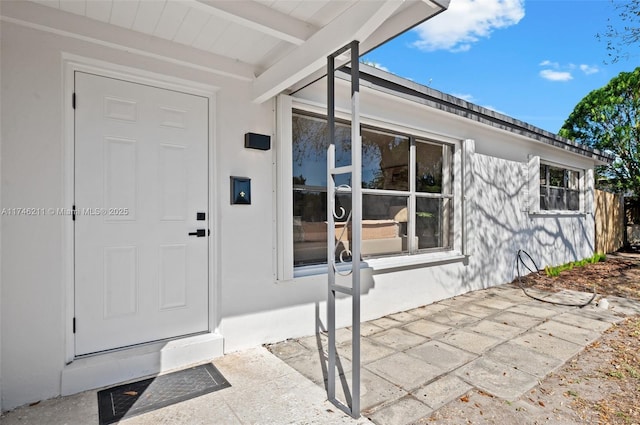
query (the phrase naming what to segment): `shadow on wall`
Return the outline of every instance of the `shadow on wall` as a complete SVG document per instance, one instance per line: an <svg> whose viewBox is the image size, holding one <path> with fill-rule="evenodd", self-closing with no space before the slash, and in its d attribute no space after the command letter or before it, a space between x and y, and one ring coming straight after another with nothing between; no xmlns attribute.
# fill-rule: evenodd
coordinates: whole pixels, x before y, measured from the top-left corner
<svg viewBox="0 0 640 425"><path fill-rule="evenodd" d="M464 279L463 289L475 290L513 281L516 276L516 255L518 250L522 249L530 253L540 267L558 264L581 259L591 255L594 249L593 218L590 214L572 214L568 215L548 214L529 214L528 204L539 200L530 198L527 168L526 164L501 159L474 153L472 162L473 172L473 181L468 198L472 204L467 207L471 217L470 241L471 251L468 267L451 278Z"/></svg>
<svg viewBox="0 0 640 425"><path fill-rule="evenodd" d="M516 277L516 254L519 249L527 250L539 266L553 265L581 259L590 256L594 249L593 218L591 214L530 214L527 209L529 204L527 164L500 159L480 154L473 154L471 163L473 179L467 194L469 224L470 257L464 264L460 262L411 267L402 270L394 269L393 273L402 273L401 280L394 289L407 291L407 296L424 296L423 304L470 291L510 282ZM253 289L257 291L249 297L244 294L242 303L226 302L223 318L306 306L325 302L327 298L326 275L320 275L305 281L270 283ZM375 292L378 278L369 268L362 272L362 295ZM382 291L393 289L389 283L380 281ZM343 283L348 285L351 277L344 277ZM235 297L242 292L238 287L236 291ZM347 297L339 295L344 303ZM415 298L407 302L416 302Z"/></svg>

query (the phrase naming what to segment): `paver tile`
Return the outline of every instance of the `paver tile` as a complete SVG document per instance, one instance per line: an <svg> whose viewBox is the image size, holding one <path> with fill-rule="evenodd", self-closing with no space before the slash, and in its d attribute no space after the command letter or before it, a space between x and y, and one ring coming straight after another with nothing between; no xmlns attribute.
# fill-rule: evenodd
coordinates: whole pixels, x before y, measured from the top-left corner
<svg viewBox="0 0 640 425"><path fill-rule="evenodd" d="M532 330L548 334L564 340L585 346L599 337L600 333L570 325L553 320L552 320L541 323Z"/></svg>
<svg viewBox="0 0 640 425"><path fill-rule="evenodd" d="M396 351L384 345L379 344L372 341L368 338L362 338L360 342L360 356L362 364L369 363L392 354ZM338 352L345 358L352 360L352 345L351 341L349 341L337 346Z"/></svg>
<svg viewBox="0 0 640 425"><path fill-rule="evenodd" d="M479 321L480 319L476 317L464 314L451 310L447 310L431 315L428 319L439 323L444 325L453 326L461 326L473 323Z"/></svg>
<svg viewBox="0 0 640 425"><path fill-rule="evenodd" d="M477 301L475 304L487 307L502 310L516 305L519 303L499 296L494 297L486 297L485 299Z"/></svg>
<svg viewBox="0 0 640 425"><path fill-rule="evenodd" d="M426 317L439 312L450 308L449 306L442 304L434 303L436 304L431 304L413 309L408 311L410 313L419 317Z"/></svg>
<svg viewBox="0 0 640 425"><path fill-rule="evenodd" d="M589 330L599 332L603 332L611 326L610 322L603 320L599 320L594 318L588 317L582 312L578 313L571 312L567 312L554 317L553 320L559 322Z"/></svg>
<svg viewBox="0 0 640 425"><path fill-rule="evenodd" d="M270 351L279 358L283 360L296 356L304 354L308 354L310 351L308 348L301 344L296 340L288 340L277 344L274 344L269 347Z"/></svg>
<svg viewBox="0 0 640 425"><path fill-rule="evenodd" d="M481 320L481 321L465 327L464 329L487 335L504 340L506 340L524 332L523 329L490 320Z"/></svg>
<svg viewBox="0 0 640 425"><path fill-rule="evenodd" d="M459 307L454 307L453 310L461 313L473 316L479 318L485 318L494 314L498 313L500 310L492 308L477 304L473 302L471 302Z"/></svg>
<svg viewBox="0 0 640 425"><path fill-rule="evenodd" d="M540 301L535 305L528 305L524 304L511 307L507 311L524 315L531 316L544 319L561 313L556 310L551 308L549 308L540 306Z"/></svg>
<svg viewBox="0 0 640 425"><path fill-rule="evenodd" d="M385 329L381 327L376 325L375 325L370 322L365 322L361 324L361 335L362 337L366 337L382 331Z"/></svg>
<svg viewBox="0 0 640 425"><path fill-rule="evenodd" d="M504 311L497 314L490 319L496 322L501 323L506 325L518 327L522 329L529 329L543 322L545 319L541 318L517 313L509 311Z"/></svg>
<svg viewBox="0 0 640 425"><path fill-rule="evenodd" d="M470 352L477 354L481 354L502 341L494 337L458 329L435 338L438 340Z"/></svg>
<svg viewBox="0 0 640 425"><path fill-rule="evenodd" d="M511 340L515 343L522 345L527 348L530 348L538 352L557 358L566 362L568 360L583 349L583 345L567 341L548 334L534 331L530 331Z"/></svg>
<svg viewBox="0 0 640 425"><path fill-rule="evenodd" d="M421 335L425 337L433 337L433 336L453 329L452 326L448 326L427 320L428 319L422 319L411 323L403 327L405 329L416 334Z"/></svg>
<svg viewBox="0 0 640 425"><path fill-rule="evenodd" d="M389 405L378 410L371 416L371 420L376 424L381 425L398 425L411 424L426 416L430 415L434 410L412 396L409 395Z"/></svg>
<svg viewBox="0 0 640 425"><path fill-rule="evenodd" d="M486 358L490 359L496 362L511 365L522 371L535 376L539 378L543 378L550 373L565 363L561 360L547 355L530 348L528 348L523 345L509 341L496 347L486 354Z"/></svg>
<svg viewBox="0 0 640 425"><path fill-rule="evenodd" d="M452 374L448 374L414 391L413 394L416 398L434 409L438 409L447 403L463 395L473 388L473 387Z"/></svg>
<svg viewBox="0 0 640 425"><path fill-rule="evenodd" d="M399 351L403 351L409 348L416 346L425 342L426 338L424 337L399 328L393 328L374 335L369 338L378 343L389 347Z"/></svg>
<svg viewBox="0 0 640 425"><path fill-rule="evenodd" d="M447 344L439 341L429 341L423 344L405 351L407 354L418 358L445 371L450 371L476 358L477 356L453 346Z"/></svg>
<svg viewBox="0 0 640 425"><path fill-rule="evenodd" d="M384 403L390 403L407 395L408 393L390 382L364 368L361 371L361 382L360 386L361 398L360 403L362 412L366 414L369 411ZM345 393L350 393L352 387L350 374L336 381L336 398L344 404L348 401Z"/></svg>
<svg viewBox="0 0 640 425"><path fill-rule="evenodd" d="M400 352L376 361L365 366L369 370L408 391L416 388L422 385L440 375L444 372L443 370L415 357Z"/></svg>
<svg viewBox="0 0 640 425"><path fill-rule="evenodd" d="M502 363L498 363L485 357L481 357L455 371L456 375L462 379L478 388L498 397L511 401L516 399L525 392L532 388L538 383L538 379L534 376L516 369L509 365Z"/></svg>
<svg viewBox="0 0 640 425"><path fill-rule="evenodd" d="M372 320L367 323L369 323L382 328L385 329L389 329L389 328L401 326L403 323L392 319L388 317L383 317L378 319Z"/></svg>
<svg viewBox="0 0 640 425"><path fill-rule="evenodd" d="M420 318L419 317L408 312L400 312L398 313L392 314L387 317L394 319L392 320L394 320L405 323L408 322L414 321Z"/></svg>

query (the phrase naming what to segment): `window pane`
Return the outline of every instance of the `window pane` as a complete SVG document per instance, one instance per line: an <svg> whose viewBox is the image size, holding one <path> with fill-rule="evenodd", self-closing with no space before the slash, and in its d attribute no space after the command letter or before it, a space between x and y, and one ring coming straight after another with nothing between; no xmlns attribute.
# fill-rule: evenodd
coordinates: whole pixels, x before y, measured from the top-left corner
<svg viewBox="0 0 640 425"><path fill-rule="evenodd" d="M564 169L549 166L549 172L550 186L559 187L565 187L564 176Z"/></svg>
<svg viewBox="0 0 640 425"><path fill-rule="evenodd" d="M416 141L416 191L420 192L451 194L451 177L452 173L451 160L452 150L450 146L430 143L422 141Z"/></svg>
<svg viewBox="0 0 640 425"><path fill-rule="evenodd" d="M572 190L578 190L579 188L579 183L580 173L576 171L571 170L567 170L567 187Z"/></svg>
<svg viewBox="0 0 640 425"><path fill-rule="evenodd" d="M549 204L547 192L547 187L545 186L541 186L540 189L540 209L543 210L549 210Z"/></svg>
<svg viewBox="0 0 640 425"><path fill-rule="evenodd" d="M580 202L579 191L577 191L567 190L566 195L567 200L567 204L566 209L570 210L571 211L576 211L580 210Z"/></svg>
<svg viewBox="0 0 640 425"><path fill-rule="evenodd" d="M372 256L386 254L408 253L407 238L408 198L400 196L371 195L366 193L363 197L362 247L362 256Z"/></svg>
<svg viewBox="0 0 640 425"><path fill-rule="evenodd" d="M326 247L326 192L314 191L306 191L294 190L293 197L293 211L294 265L298 266L301 265L326 263L327 248Z"/></svg>
<svg viewBox="0 0 640 425"><path fill-rule="evenodd" d="M427 141L416 141L416 164L409 164L411 138L388 131L372 129L363 129L362 167L363 187L369 191L363 195L362 257L369 257L416 253L416 250L435 249L450 249L453 244L453 200L449 198L437 198L438 194L449 195L453 194L453 146ZM328 146L328 126L325 119L294 112L292 154L294 266L326 264L327 248L327 191L326 151ZM342 192L336 196L337 215L335 227L336 261L351 261L352 226L346 222L351 210L351 194ZM343 123L336 123L336 167L350 165L350 126ZM409 192L411 179L416 183L417 192L393 195L377 192L385 190ZM351 174L336 177L336 185L351 185ZM411 199L416 199L417 206L415 215L408 214ZM410 174L415 167L416 175Z"/></svg>
<svg viewBox="0 0 640 425"><path fill-rule="evenodd" d="M294 191L294 207L293 228L294 250L294 266L318 264L326 264L327 252L327 222L326 218L327 202L326 192L318 191L299 191ZM336 197L336 207L338 215L344 210L344 218L336 218L335 236L337 244L336 259L338 259L342 251L349 249L350 231L340 222L345 222L351 209L351 203L350 194L341 194ZM343 260L350 260L349 256L343 254Z"/></svg>
<svg viewBox="0 0 640 425"><path fill-rule="evenodd" d="M547 165L541 164L540 167L540 185L543 186L547 184L546 174L547 172Z"/></svg>
<svg viewBox="0 0 640 425"><path fill-rule="evenodd" d="M565 202L564 198L565 190L558 188L550 188L549 193L548 202L549 210L562 210L566 209L565 206Z"/></svg>
<svg viewBox="0 0 640 425"><path fill-rule="evenodd" d="M416 236L418 239L418 246L420 249L437 248L451 248L452 244L452 233L451 218L453 214L453 203L451 199L420 198L416 198Z"/></svg>
<svg viewBox="0 0 640 425"><path fill-rule="evenodd" d="M362 134L362 147L363 151L362 158L363 165L362 174L362 187L372 189L399 190L405 191L409 189L409 141L407 137L394 135L373 130L363 129Z"/></svg>
<svg viewBox="0 0 640 425"><path fill-rule="evenodd" d="M293 185L304 186L318 188L327 186L326 152L328 145L328 127L325 119L293 114L292 123L293 136L292 145L293 167ZM337 166L349 165L351 160L350 143L350 126L336 123L336 162ZM341 176L336 180L336 184L350 184L348 176Z"/></svg>

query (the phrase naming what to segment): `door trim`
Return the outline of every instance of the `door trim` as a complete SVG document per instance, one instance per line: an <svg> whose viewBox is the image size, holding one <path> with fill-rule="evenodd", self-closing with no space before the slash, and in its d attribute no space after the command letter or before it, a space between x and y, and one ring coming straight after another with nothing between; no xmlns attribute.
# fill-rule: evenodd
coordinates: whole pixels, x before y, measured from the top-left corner
<svg viewBox="0 0 640 425"><path fill-rule="evenodd" d="M159 74L135 68L127 67L62 52L63 77L62 89L63 133L63 204L61 207L71 209L75 196L74 179L75 175L74 150L75 133L74 128L74 111L72 103L72 97L74 90L74 73L78 71L181 92L208 98L208 177L207 188L209 207L209 226L213 237L208 238L209 250L208 269L209 317L209 333L217 333L220 321L219 248L216 237L219 233L218 208L215 194L217 186L216 169L217 148L216 137L216 93L219 87ZM64 216L64 220L61 252L63 265L62 278L64 283L63 300L64 310L65 362L70 365L76 358L73 328L73 322L75 311L75 283L74 228L71 216ZM79 106L82 100L78 99Z"/></svg>

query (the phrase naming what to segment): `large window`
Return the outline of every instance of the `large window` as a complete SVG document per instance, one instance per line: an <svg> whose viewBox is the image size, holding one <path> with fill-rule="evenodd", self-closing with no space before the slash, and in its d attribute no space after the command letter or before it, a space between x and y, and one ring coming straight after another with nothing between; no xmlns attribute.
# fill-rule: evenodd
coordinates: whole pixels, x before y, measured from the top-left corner
<svg viewBox="0 0 640 425"><path fill-rule="evenodd" d="M546 164L540 164L540 210L555 210L576 211L580 211L580 172Z"/></svg>
<svg viewBox="0 0 640 425"><path fill-rule="evenodd" d="M362 162L363 213L361 253L365 258L451 249L453 244L453 165L453 146L381 129L362 126ZM327 254L327 188L326 151L328 142L326 118L294 111L292 119L293 219L294 266L299 266L325 263ZM338 214L344 210L344 218L336 220L336 255L344 260L348 259L351 236L350 226L345 223L351 208L350 191L344 190L337 195ZM336 162L338 166L350 165L350 123L340 121L336 126ZM349 175L338 177L337 184L350 186Z"/></svg>

